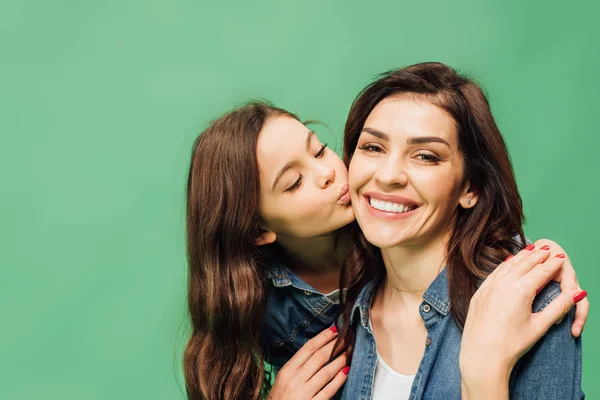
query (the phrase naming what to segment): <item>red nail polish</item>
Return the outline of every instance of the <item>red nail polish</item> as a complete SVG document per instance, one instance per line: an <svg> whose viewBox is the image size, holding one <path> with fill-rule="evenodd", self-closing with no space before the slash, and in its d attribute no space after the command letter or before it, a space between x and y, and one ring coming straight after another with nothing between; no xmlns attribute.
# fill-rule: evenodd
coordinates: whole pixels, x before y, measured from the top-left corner
<svg viewBox="0 0 600 400"><path fill-rule="evenodd" d="M350 368L351 367L347 366L345 367L344 367L342 371L343 371L343 373L347 376L349 374Z"/></svg>
<svg viewBox="0 0 600 400"><path fill-rule="evenodd" d="M549 250L550 248L550 246L549 245L545 245L541 247L541 250Z"/></svg>
<svg viewBox="0 0 600 400"><path fill-rule="evenodd" d="M337 333L338 331L337 327L335 325L331 327L330 326L329 330L334 333Z"/></svg>
<svg viewBox="0 0 600 400"><path fill-rule="evenodd" d="M561 258L565 258L565 254L561 253L559 254L558 254L554 257Z"/></svg>
<svg viewBox="0 0 600 400"><path fill-rule="evenodd" d="M504 260L507 261L513 257L515 256L511 254L512 255L510 255Z"/></svg>
<svg viewBox="0 0 600 400"><path fill-rule="evenodd" d="M531 244L527 246L526 245L525 250L532 251L535 247L535 245Z"/></svg>
<svg viewBox="0 0 600 400"><path fill-rule="evenodd" d="M587 295L587 292L584 290L581 291L575 294L573 298L575 303L577 303L584 299Z"/></svg>

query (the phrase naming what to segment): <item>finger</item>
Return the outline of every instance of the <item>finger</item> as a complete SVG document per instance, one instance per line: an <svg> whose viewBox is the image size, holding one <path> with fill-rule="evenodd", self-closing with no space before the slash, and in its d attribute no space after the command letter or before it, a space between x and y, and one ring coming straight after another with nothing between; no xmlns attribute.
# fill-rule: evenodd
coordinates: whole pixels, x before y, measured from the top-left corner
<svg viewBox="0 0 600 400"><path fill-rule="evenodd" d="M514 276L523 276L532 270L538 265L543 263L549 258L550 254L549 247L545 246L538 249L527 250L527 248L521 252L511 260L513 266L509 272L511 274Z"/></svg>
<svg viewBox="0 0 600 400"><path fill-rule="evenodd" d="M519 265L526 260L531 253L535 248L534 244L530 244L523 249L517 253L513 255L509 255L503 263L499 265L493 273L495 274L494 279L498 279L504 276L513 270L515 266Z"/></svg>
<svg viewBox="0 0 600 400"><path fill-rule="evenodd" d="M306 382L314 376L324 365L328 363L331 357L335 342L332 341L317 351L302 365L298 371L298 377Z"/></svg>
<svg viewBox="0 0 600 400"><path fill-rule="evenodd" d="M590 304L589 300L586 298L576 304L576 308L575 319L572 325L571 331L574 337L579 337L581 334L586 323L588 317Z"/></svg>
<svg viewBox="0 0 600 400"><path fill-rule="evenodd" d="M511 268L512 268L513 264L509 263L510 260L516 256L512 254L506 258L504 262L500 263L491 273L487 275L485 279L479 287L478 290L483 290L493 282L497 277L502 276Z"/></svg>
<svg viewBox="0 0 600 400"><path fill-rule="evenodd" d="M330 381L312 400L324 400L331 399L339 390L342 386L346 380L349 372L350 367L345 367L344 369L336 374L333 380Z"/></svg>
<svg viewBox="0 0 600 400"><path fill-rule="evenodd" d="M533 314L533 327L532 331L535 336L535 341L542 337L550 328L557 321L561 319L566 315L576 302L580 301L588 294L584 291L577 292L562 293L546 306L541 312Z"/></svg>
<svg viewBox="0 0 600 400"><path fill-rule="evenodd" d="M334 326L323 331L316 336L307 341L285 365L289 369L291 368L296 369L303 365L314 354L325 346L331 343L335 343L334 339L337 337L337 328Z"/></svg>
<svg viewBox="0 0 600 400"><path fill-rule="evenodd" d="M564 258L565 259L563 267L559 273L555 276L554 280L560 283L561 287L561 290L565 292L576 289L580 289L577 281L577 277L575 271L571 262L568 256L564 253L557 253L555 256Z"/></svg>
<svg viewBox="0 0 600 400"><path fill-rule="evenodd" d="M337 373L341 372L343 368L347 365L347 358L345 352L327 365L319 370L308 382L307 384L311 389L310 395L313 396L319 392L335 377Z"/></svg>
<svg viewBox="0 0 600 400"><path fill-rule="evenodd" d="M548 258L545 262L537 265L537 267L528 272L525 276L522 277L520 283L525 287L532 292L532 297L545 287L561 268L564 262L564 258L556 257L557 256Z"/></svg>

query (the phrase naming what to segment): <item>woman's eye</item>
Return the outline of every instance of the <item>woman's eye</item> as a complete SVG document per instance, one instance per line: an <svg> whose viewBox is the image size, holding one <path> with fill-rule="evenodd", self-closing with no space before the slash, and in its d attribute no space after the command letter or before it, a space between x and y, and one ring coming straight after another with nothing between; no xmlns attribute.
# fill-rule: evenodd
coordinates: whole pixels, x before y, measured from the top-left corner
<svg viewBox="0 0 600 400"><path fill-rule="evenodd" d="M322 157L327 146L327 144L324 144L320 149L315 155L315 158L320 158Z"/></svg>
<svg viewBox="0 0 600 400"><path fill-rule="evenodd" d="M301 175L299 175L298 179L292 185L286 189L285 188L285 192L292 192L296 190L300 185L302 181L303 176Z"/></svg>
<svg viewBox="0 0 600 400"><path fill-rule="evenodd" d="M378 146L371 144L366 144L358 147L360 148L358 149L363 150L369 152L381 152L381 148Z"/></svg>
<svg viewBox="0 0 600 400"><path fill-rule="evenodd" d="M432 154L426 153L421 153L416 155L416 158L422 161L424 161L430 163L436 163L440 161L440 159L436 156Z"/></svg>

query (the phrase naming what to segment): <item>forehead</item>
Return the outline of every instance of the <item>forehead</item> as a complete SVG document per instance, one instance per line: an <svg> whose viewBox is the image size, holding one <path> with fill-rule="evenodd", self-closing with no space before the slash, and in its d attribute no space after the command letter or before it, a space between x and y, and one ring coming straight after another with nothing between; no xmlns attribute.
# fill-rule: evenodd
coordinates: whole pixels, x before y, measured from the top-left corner
<svg viewBox="0 0 600 400"><path fill-rule="evenodd" d="M454 119L443 109L431 103L424 99L417 99L405 96L403 97L389 97L379 102L369 115L365 123L364 127L374 128L386 133L392 137L396 135L409 136L429 136L433 135L442 137L448 141L452 140L456 141L456 127Z"/></svg>
<svg viewBox="0 0 600 400"><path fill-rule="evenodd" d="M261 171L261 175L272 176L286 163L295 159L306 152L306 142L308 134L311 131L299 121L289 116L276 116L268 119L260 132L257 143L257 160Z"/></svg>

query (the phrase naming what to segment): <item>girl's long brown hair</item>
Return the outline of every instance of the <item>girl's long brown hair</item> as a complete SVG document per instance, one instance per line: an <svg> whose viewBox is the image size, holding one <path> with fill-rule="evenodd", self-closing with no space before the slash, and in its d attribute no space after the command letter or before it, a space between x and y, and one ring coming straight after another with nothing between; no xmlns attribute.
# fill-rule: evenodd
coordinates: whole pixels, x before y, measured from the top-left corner
<svg viewBox="0 0 600 400"><path fill-rule="evenodd" d="M261 102L253 102L226 114L213 122L195 141L189 169L187 189L187 207L188 305L192 331L184 353L184 374L188 399L260 399L265 389L265 373L259 338L259 334L266 303L266 270L261 265L261 250L253 244L259 233L259 172L256 154L257 137L269 117L283 115L298 119L290 113Z"/></svg>
<svg viewBox="0 0 600 400"><path fill-rule="evenodd" d="M465 179L477 193L479 197L476 206L470 209L457 208L447 252L447 273L452 316L460 327L464 326L470 301L477 288L478 282L485 277L510 254L521 248L525 240L522 229L524 219L521 200L505 143L495 122L484 92L474 81L458 73L450 67L440 63L422 63L381 74L378 79L362 90L353 103L346 123L344 135L344 161L348 167L367 117L379 102L388 97L406 95L432 103L449 113L455 121L458 135L459 148L463 155L465 166ZM354 222L352 246L342 268L341 287L347 287L348 291L341 298L343 323L337 343L354 343L355 332L350 325L351 310L361 290L369 281L383 277L385 272L379 249L368 243Z"/></svg>

